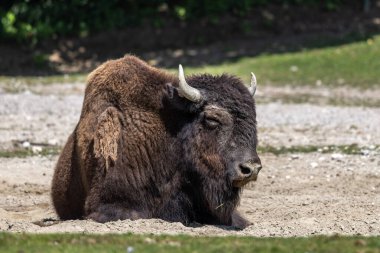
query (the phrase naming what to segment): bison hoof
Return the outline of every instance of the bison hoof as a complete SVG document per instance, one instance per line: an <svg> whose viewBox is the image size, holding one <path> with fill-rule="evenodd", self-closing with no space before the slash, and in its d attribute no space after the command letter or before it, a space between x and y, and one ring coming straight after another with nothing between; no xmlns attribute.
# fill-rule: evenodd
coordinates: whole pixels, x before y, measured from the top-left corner
<svg viewBox="0 0 380 253"><path fill-rule="evenodd" d="M238 213L236 211L232 216L232 223L231 225L237 229L242 230L251 225L253 224L247 220Z"/></svg>

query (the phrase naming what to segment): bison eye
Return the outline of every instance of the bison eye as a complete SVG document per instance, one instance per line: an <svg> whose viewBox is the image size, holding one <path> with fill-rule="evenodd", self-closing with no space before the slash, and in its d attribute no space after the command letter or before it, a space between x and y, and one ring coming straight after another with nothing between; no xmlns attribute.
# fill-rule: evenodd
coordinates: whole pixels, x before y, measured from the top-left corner
<svg viewBox="0 0 380 253"><path fill-rule="evenodd" d="M221 123L217 120L213 118L211 118L205 117L204 121L204 125L205 124L207 128L212 129L214 129L218 127Z"/></svg>

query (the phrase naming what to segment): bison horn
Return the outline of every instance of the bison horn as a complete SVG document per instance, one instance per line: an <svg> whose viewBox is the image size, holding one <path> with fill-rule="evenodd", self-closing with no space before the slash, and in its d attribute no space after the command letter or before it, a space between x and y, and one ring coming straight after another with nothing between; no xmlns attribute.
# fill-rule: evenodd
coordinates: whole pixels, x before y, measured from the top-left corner
<svg viewBox="0 0 380 253"><path fill-rule="evenodd" d="M254 96L256 91L257 84L256 83L256 77L252 71L251 74L251 84L249 88L249 91L252 96Z"/></svg>
<svg viewBox="0 0 380 253"><path fill-rule="evenodd" d="M197 103L201 101L202 99L202 97L200 91L197 89L192 87L186 82L182 65L179 65L179 95L182 97L184 97L189 100Z"/></svg>

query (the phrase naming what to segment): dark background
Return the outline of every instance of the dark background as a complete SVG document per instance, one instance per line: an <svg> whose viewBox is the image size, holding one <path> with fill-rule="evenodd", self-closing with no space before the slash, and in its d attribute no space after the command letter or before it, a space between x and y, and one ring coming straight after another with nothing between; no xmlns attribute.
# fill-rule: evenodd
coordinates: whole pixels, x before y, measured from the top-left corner
<svg viewBox="0 0 380 253"><path fill-rule="evenodd" d="M202 0L198 1L154 0L139 1L105 0L94 1L88 0L18 0L0 2L0 75L44 75L87 72L105 60L120 57L127 53L133 53L158 66L167 67L177 66L179 56L183 64L197 66L235 60L243 56L252 56L263 53L284 52L301 50L305 48L322 47L366 39L380 31L380 1L370 0L277 0L273 1L265 0ZM231 48L237 49L233 54L229 53Z"/></svg>

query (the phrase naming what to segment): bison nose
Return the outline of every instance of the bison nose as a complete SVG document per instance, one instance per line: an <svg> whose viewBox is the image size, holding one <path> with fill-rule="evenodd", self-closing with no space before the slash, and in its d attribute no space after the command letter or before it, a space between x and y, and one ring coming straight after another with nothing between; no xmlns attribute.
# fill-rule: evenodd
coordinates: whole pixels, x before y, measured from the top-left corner
<svg viewBox="0 0 380 253"><path fill-rule="evenodd" d="M258 174L262 167L261 163L251 161L249 162L239 164L238 169L237 167L236 173L232 180L232 183L234 187L242 187L251 181L256 181Z"/></svg>
<svg viewBox="0 0 380 253"><path fill-rule="evenodd" d="M263 166L259 163L246 162L239 165L240 172L243 177L248 178L253 177L257 177L258 174L262 167Z"/></svg>

